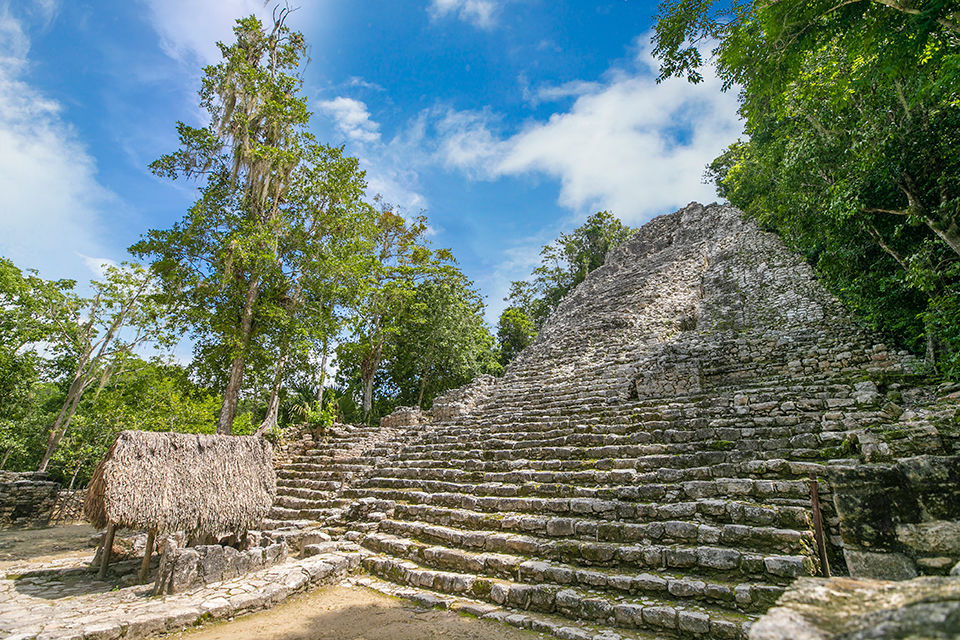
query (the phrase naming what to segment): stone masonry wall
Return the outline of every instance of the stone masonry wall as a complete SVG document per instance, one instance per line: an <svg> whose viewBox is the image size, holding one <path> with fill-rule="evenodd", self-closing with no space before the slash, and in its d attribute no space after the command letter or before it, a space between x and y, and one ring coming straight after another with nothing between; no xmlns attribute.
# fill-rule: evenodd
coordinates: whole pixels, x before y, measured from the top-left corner
<svg viewBox="0 0 960 640"><path fill-rule="evenodd" d="M39 527L48 525L54 511L60 488L58 483L50 481L45 473L29 472L20 473L10 472L0 472L0 529Z"/></svg>
<svg viewBox="0 0 960 640"><path fill-rule="evenodd" d="M213 545L200 545L186 548L166 550L162 558L155 586L155 593L164 594L178 593L198 585L232 579L254 571L280 563L287 559L288 551L287 544L280 542L263 547L257 546L241 551L229 546Z"/></svg>
<svg viewBox="0 0 960 640"><path fill-rule="evenodd" d="M881 579L901 580L915 577L919 574L947 574L960 560L960 456L947 457L927 455L904 459L888 464L874 464L835 468L831 472L831 482L834 487L834 502L839 520L839 527L846 564L851 576Z"/></svg>

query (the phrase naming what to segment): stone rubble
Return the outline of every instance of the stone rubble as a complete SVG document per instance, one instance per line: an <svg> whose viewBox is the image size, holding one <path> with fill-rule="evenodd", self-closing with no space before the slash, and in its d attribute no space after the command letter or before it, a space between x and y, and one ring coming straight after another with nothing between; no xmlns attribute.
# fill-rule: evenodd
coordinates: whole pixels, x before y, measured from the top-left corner
<svg viewBox="0 0 960 640"><path fill-rule="evenodd" d="M953 640L960 637L960 578L924 577L900 582L844 578L822 579L805 578L797 581L773 608L750 631L750 640L872 640L879 638L910 638L918 640Z"/></svg>

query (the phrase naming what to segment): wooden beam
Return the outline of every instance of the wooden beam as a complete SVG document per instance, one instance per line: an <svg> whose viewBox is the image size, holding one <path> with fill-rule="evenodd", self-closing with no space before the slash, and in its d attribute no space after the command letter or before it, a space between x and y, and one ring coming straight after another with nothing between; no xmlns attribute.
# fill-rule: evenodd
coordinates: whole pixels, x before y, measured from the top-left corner
<svg viewBox="0 0 960 640"><path fill-rule="evenodd" d="M98 574L98 578L102 579L105 577L108 565L111 559L112 549L115 533L115 525L109 522L104 539L104 545L101 554L101 562Z"/></svg>
<svg viewBox="0 0 960 640"><path fill-rule="evenodd" d="M150 562L152 555L157 531L155 529L148 532L144 554L139 575L139 583L141 584L145 583L149 574Z"/></svg>
<svg viewBox="0 0 960 640"><path fill-rule="evenodd" d="M827 577L831 576L830 568L827 554L825 534L823 527L818 488L818 482L815 474L811 472L809 485L815 537L816 542L821 574Z"/></svg>

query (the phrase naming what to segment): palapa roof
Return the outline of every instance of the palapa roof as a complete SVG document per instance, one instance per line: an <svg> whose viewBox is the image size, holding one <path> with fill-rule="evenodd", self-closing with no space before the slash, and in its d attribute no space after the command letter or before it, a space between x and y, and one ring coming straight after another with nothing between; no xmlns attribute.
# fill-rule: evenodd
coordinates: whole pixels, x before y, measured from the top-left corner
<svg viewBox="0 0 960 640"><path fill-rule="evenodd" d="M276 492L276 476L272 462L272 446L260 437L185 434L166 432L122 431L94 471L84 503L84 513L93 525L102 529L109 523L126 528L164 532L184 531L191 535L214 535L257 528L271 508Z"/></svg>

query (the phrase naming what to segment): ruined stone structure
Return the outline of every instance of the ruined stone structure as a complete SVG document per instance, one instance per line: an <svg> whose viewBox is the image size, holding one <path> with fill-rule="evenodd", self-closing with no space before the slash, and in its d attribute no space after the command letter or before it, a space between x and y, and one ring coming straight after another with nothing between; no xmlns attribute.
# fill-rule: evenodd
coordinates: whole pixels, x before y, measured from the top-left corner
<svg viewBox="0 0 960 640"><path fill-rule="evenodd" d="M895 458L924 454L927 465L957 471L956 400L940 400L909 354L893 352L856 326L801 259L730 207L692 205L646 224L564 300L531 346L521 353L500 381L461 395L470 400L434 422L395 428L384 441L366 443L367 433L340 434L307 448L282 469L276 518L322 520L331 514L368 553L362 565L372 574L409 588L474 602L472 611L569 638L636 638L742 638L794 579L822 571L811 521L810 477L816 478L825 521L827 555L836 572L846 570L845 539L855 548L857 501L881 481L860 469L863 461L890 466ZM949 548L923 549L950 522L950 512L921 499L909 509L912 520L883 538L913 573L946 573L958 559ZM864 491L837 503L849 518L838 517L830 478L845 473L863 478ZM890 553L865 554L859 547L858 569L881 573Z"/></svg>
<svg viewBox="0 0 960 640"><path fill-rule="evenodd" d="M42 527L48 525L55 514L60 486L57 482L50 481L46 473L38 472L18 472L0 471L0 529L15 528Z"/></svg>

